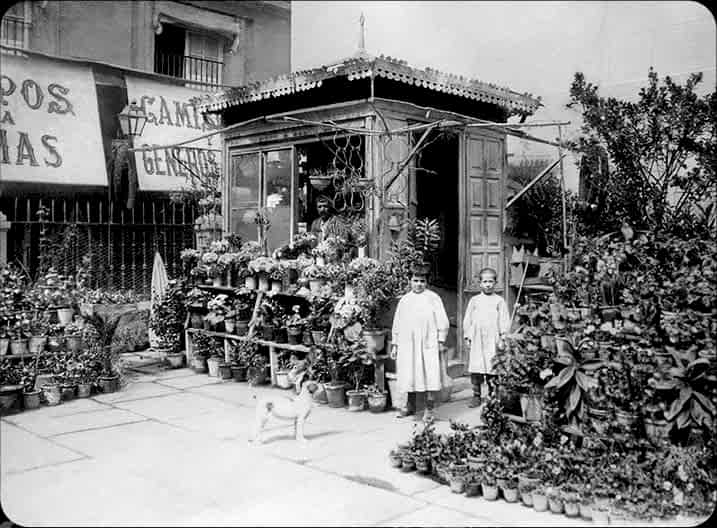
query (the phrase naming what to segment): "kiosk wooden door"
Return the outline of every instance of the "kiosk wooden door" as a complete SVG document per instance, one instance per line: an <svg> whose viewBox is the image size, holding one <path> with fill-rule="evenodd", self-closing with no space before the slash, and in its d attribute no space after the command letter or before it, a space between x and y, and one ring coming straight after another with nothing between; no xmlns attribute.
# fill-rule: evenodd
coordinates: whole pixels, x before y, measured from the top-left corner
<svg viewBox="0 0 717 528"><path fill-rule="evenodd" d="M461 251L460 260L462 264L461 283L459 305L461 309L459 316L459 344L463 342L462 318L468 299L478 292L479 272L483 267L492 267L499 273L495 291L500 292L504 291L504 263L502 247L503 215L503 193L505 176L504 163L504 136L476 135L468 134L464 136L462 155L463 166L461 188L462 192L461 203ZM461 355L467 365L468 350L461 350Z"/></svg>

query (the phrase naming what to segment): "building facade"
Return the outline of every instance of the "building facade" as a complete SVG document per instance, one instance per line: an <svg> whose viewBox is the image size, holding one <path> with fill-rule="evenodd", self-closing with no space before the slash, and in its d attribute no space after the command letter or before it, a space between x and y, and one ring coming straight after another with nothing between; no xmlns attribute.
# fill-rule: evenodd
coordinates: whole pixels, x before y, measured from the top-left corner
<svg viewBox="0 0 717 528"><path fill-rule="evenodd" d="M10 223L6 252L8 260L16 260L33 270L42 226L54 237L60 271L73 272L84 255L97 272L97 285L147 291L154 251L162 253L171 275L178 264L178 252L192 244L192 227L196 213L190 206L169 201L169 193L185 187L191 175L203 174L222 164L218 137L194 143L193 139L222 126L218 117L203 119L190 100L200 94L255 82L290 71L291 14L289 1L251 1L241 2L156 0L152 1L27 1L16 3L3 14L0 38L3 107L0 113L0 210ZM131 140L122 137L117 116L133 100L147 113L148 122L133 146L188 142L185 147L170 150L127 154Z"/></svg>

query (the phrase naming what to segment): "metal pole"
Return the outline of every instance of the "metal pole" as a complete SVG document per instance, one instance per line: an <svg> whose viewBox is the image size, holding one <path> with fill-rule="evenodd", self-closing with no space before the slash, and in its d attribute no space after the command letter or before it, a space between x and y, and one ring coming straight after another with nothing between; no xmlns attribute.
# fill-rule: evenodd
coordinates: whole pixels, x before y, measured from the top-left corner
<svg viewBox="0 0 717 528"><path fill-rule="evenodd" d="M563 253L568 249L567 232L567 219L566 196L565 182L563 166L562 143L562 130L561 125L558 125L558 153L560 157L560 175L561 193L562 215L562 223ZM567 270L568 262L567 253L564 253L563 257L564 265L564 270Z"/></svg>

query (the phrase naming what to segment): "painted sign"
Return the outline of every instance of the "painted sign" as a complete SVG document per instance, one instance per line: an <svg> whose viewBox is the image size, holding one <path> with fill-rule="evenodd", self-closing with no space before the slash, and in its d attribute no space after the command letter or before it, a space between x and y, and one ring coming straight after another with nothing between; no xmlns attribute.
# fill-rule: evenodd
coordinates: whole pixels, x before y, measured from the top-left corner
<svg viewBox="0 0 717 528"><path fill-rule="evenodd" d="M126 76L126 84L129 101L135 101L147 114L147 123L141 136L135 139L135 147L171 145L195 138L219 129L219 118L215 115L202 116L190 100L203 92L137 77ZM176 147L160 148L149 151L135 152L139 189L147 191L174 191L189 187L191 182L191 174L204 175L213 170L221 170L221 148L219 134L200 140Z"/></svg>
<svg viewBox="0 0 717 528"><path fill-rule="evenodd" d="M94 80L91 69L87 66L35 56L25 57L2 54L0 76L0 181L55 184L108 185Z"/></svg>

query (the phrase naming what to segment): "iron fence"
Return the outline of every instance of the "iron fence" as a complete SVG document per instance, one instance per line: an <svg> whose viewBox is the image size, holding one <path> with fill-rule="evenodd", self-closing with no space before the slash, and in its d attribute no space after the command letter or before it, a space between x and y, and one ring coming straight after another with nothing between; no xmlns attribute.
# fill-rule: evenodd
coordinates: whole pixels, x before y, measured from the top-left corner
<svg viewBox="0 0 717 528"><path fill-rule="evenodd" d="M11 226L8 236L8 260L21 263L34 277L38 271L41 228L45 228L50 250L50 263L59 273L76 274L84 258L89 269L90 287L127 290L142 294L150 294L154 255L157 250L163 258L169 277L175 277L181 272L180 252L185 248L194 246L194 233L193 228L196 212L193 207L171 202L167 199L139 199L131 211L112 202L88 198L0 198L0 210L6 213ZM44 220L37 214L42 206L48 209Z"/></svg>
<svg viewBox="0 0 717 528"><path fill-rule="evenodd" d="M155 72L164 74L184 79L191 83L191 87L199 89L210 90L216 90L221 88L221 78L223 63L219 61L177 54L166 53L159 51L155 51Z"/></svg>

